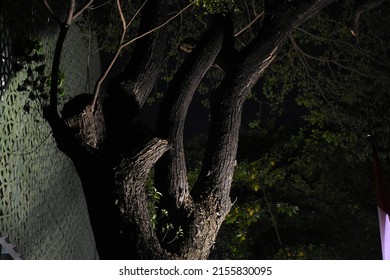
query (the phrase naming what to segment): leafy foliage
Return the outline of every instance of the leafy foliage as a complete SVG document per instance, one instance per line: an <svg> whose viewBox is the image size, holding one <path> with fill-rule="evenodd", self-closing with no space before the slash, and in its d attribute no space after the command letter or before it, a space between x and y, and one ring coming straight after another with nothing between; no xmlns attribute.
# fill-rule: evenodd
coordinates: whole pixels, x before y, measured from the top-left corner
<svg viewBox="0 0 390 280"><path fill-rule="evenodd" d="M29 114L31 107L31 102L40 102L42 106L43 104L48 98L47 93L48 85L47 83L48 81L45 69L45 58L42 47L38 40L32 39L26 40L25 41L25 47L23 51L17 53L17 57L15 59L13 67L14 71L21 71L25 73L26 77L21 84L17 87L18 92L28 95L28 100L24 106L24 111Z"/></svg>
<svg viewBox="0 0 390 280"><path fill-rule="evenodd" d="M364 14L361 24L361 30L358 43L348 29L349 22L352 16L350 12L354 1L347 1L343 3L338 3L329 13L323 13L295 32L292 36L291 45L266 74L263 90L273 105L275 110L283 110L281 106L287 95L294 96L295 102L309 112L302 117L315 133L321 133L325 140L350 151L348 158L349 162L364 161L370 153L370 147L365 138L367 134L375 133L377 144L384 150L388 150L388 141L390 116L385 108L389 102L390 75L389 54L390 48L388 34L385 27L389 19L388 15L389 5L385 4L379 9L375 9ZM388 153L382 156L388 157Z"/></svg>
<svg viewBox="0 0 390 280"><path fill-rule="evenodd" d="M293 33L290 42L266 74L260 85L266 99L252 96L255 101L270 104L272 111L249 123L253 131L242 135L231 199L236 201L222 228L216 247L216 258L337 259L365 259L380 258L380 253L371 161L371 145L365 136L374 133L383 161L383 167L388 170L388 147L390 115L388 111L390 82L389 67L390 42L385 23L389 21L389 3L364 13L361 19L359 41L351 35L349 28L353 1L346 1L334 5Z"/></svg>
<svg viewBox="0 0 390 280"><path fill-rule="evenodd" d="M152 171L148 178L146 185L146 189L148 197L148 209L153 229L155 230L159 228L161 230L162 240L165 244L171 244L184 236L184 232L181 226L175 227L172 221L172 218L167 210L159 206L159 202L162 196L162 194L154 187L153 180L154 173ZM169 240L167 239L168 235L169 237L174 236Z"/></svg>
<svg viewBox="0 0 390 280"><path fill-rule="evenodd" d="M268 147L271 152L252 162L241 162L236 169L232 194L232 199L236 201L225 222L218 240L216 252L219 258L235 258L320 259L338 259L379 258L378 231L376 221L375 200L372 190L372 176L369 162L353 166L346 161L345 156L348 152L327 142L321 135L300 129L298 135L293 135L289 138L282 138L275 144ZM263 142L259 137L258 142Z"/></svg>
<svg viewBox="0 0 390 280"><path fill-rule="evenodd" d="M212 13L210 14L217 13L223 13L235 11L238 11L236 0L196 0L197 5L202 7L205 11L205 13Z"/></svg>

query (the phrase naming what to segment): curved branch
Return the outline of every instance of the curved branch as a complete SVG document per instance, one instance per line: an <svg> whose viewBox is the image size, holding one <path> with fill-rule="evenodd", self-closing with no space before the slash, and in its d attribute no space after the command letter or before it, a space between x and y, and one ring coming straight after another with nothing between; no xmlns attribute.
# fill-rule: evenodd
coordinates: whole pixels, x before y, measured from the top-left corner
<svg viewBox="0 0 390 280"><path fill-rule="evenodd" d="M154 28L126 42L125 42L123 46L125 47L131 44L135 41L140 39L162 28L179 16L185 11L194 5L195 1L193 2L192 2L185 7L176 14L167 20L163 23Z"/></svg>
<svg viewBox="0 0 390 280"><path fill-rule="evenodd" d="M254 19L246 26L238 32L234 34L234 37L237 37L238 36L253 25L254 23L262 17L264 16L264 11L262 12L255 17L255 19Z"/></svg>
<svg viewBox="0 0 390 280"><path fill-rule="evenodd" d="M157 81L164 62L164 56L166 36L166 28L167 24L179 16L195 4L192 2L168 19L165 19L167 6L165 1L158 1L157 3L149 1L144 9L141 20L139 32L140 35L126 42L123 42L121 46L123 48L135 42L136 42L135 49L131 59L122 73L113 83L117 85L130 96L133 96L137 104L138 110L142 107Z"/></svg>
<svg viewBox="0 0 390 280"><path fill-rule="evenodd" d="M360 18L362 14L376 7L381 4L385 0L364 0L362 1L357 1L357 3L355 7L353 16L354 21L353 22L353 26L351 27L351 31L352 35L358 38L359 34L359 26Z"/></svg>
<svg viewBox="0 0 390 280"><path fill-rule="evenodd" d="M53 59L51 74L50 95L50 112L52 115L52 117L58 117L57 105L58 101L58 84L59 70L61 59L61 55L64 43L70 26L74 19L78 16L87 8L92 4L93 0L91 0L84 5L75 15L76 0L69 0L69 5L68 10L65 21L61 23L61 21L49 4L47 0L43 0L44 4L52 16L54 17L60 28L60 31L56 43Z"/></svg>
<svg viewBox="0 0 390 280"><path fill-rule="evenodd" d="M65 21L64 24L69 26L72 22L75 9L76 4L75 2L77 1L73 0L69 0L70 2L69 4L67 16Z"/></svg>
<svg viewBox="0 0 390 280"><path fill-rule="evenodd" d="M95 0L91 0L84 5L77 11L74 14L72 18L72 21L76 20L77 18L78 17L87 9L91 6L94 1Z"/></svg>
<svg viewBox="0 0 390 280"><path fill-rule="evenodd" d="M274 59L292 31L301 24L313 16L324 7L334 0L315 0L311 1L300 1L296 7L280 3L273 16L267 24L267 28L263 29L249 45L240 52L236 63L226 75L218 89L211 96L211 119L207 150L200 174L192 192L195 201L201 201L209 197L219 197L218 204L220 215L224 218L229 211L231 206L229 194L234 171L242 109L245 100L250 90Z"/></svg>
<svg viewBox="0 0 390 280"><path fill-rule="evenodd" d="M61 24L61 20L59 19L58 15L56 15L54 11L51 7L47 0L43 0L43 2L49 12L54 19L57 23L58 24L60 25Z"/></svg>
<svg viewBox="0 0 390 280"><path fill-rule="evenodd" d="M123 220L126 225L135 224L138 235L139 248L154 248L150 251L142 252L147 258L162 259L172 258L161 246L151 223L151 219L149 214L147 197L145 189L145 184L149 173L154 164L169 147L168 141L156 138L153 138L140 149L140 151L133 156L122 159L115 169L115 179L117 188L118 206Z"/></svg>
<svg viewBox="0 0 390 280"><path fill-rule="evenodd" d="M121 3L121 1L120 0L116 0L117 8L120 15L122 26L122 32L125 33L126 33L127 29L126 19L125 19L122 8ZM123 34L122 37L123 39ZM122 45L122 40L121 43Z"/></svg>
<svg viewBox="0 0 390 280"><path fill-rule="evenodd" d="M157 126L157 135L162 138L167 139L171 142L172 147L161 159L156 166L155 175L156 182L159 191L163 192L163 199L167 201L167 206L180 208L183 204L185 205L190 203L183 143L183 136L185 120L190 103L197 88L202 79L208 70L213 64L222 46L223 39L224 21L227 21L221 16L215 16L213 22L197 46L188 56L179 69L171 83L169 88L162 102L160 109Z"/></svg>

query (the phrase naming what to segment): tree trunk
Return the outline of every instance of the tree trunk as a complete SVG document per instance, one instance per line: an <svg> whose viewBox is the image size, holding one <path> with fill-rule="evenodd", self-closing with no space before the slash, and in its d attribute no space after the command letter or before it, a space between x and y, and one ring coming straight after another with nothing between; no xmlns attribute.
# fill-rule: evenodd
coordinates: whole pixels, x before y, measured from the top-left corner
<svg viewBox="0 0 390 280"><path fill-rule="evenodd" d="M243 104L250 90L274 59L293 29L307 20L333 0L301 1L294 7L281 1L272 11L273 15L265 24L252 43L239 52L233 49L232 40L233 36L231 20L216 15L197 46L186 58L172 81L161 105L155 136L132 122L157 81L162 62L165 40L165 31L161 30L139 43L135 49L134 56L119 79L115 80L108 94L107 102L98 105L98 110L92 113L89 96L76 98L64 108L62 119L50 109L45 115L53 129L53 133L60 149L72 159L82 181L92 225L100 257L104 259L133 258L160 259L207 259L212 248L221 225L231 208L230 189L233 178ZM201 80L221 52L226 60L226 54L238 54L224 65L225 76L217 89L210 95L211 119L207 148L201 171L193 189L189 191L183 144L183 132L186 115L194 93ZM156 163L155 187L163 194L160 207L167 208L175 228L181 227L184 237L169 244L154 228L151 222L145 185L149 174ZM140 34L156 25L165 16L160 12L166 10L165 1L150 1L149 8L144 11L141 22Z"/></svg>

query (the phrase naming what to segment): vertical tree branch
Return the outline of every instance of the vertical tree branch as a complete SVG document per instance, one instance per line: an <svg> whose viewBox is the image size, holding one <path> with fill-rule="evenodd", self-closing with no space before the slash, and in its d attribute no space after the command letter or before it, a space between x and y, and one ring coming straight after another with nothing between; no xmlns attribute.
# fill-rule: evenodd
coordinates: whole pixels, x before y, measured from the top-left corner
<svg viewBox="0 0 390 280"><path fill-rule="evenodd" d="M75 19L78 16L87 8L92 4L93 0L91 0L81 7L75 16L74 14L76 6L76 0L69 0L69 5L68 10L65 21L61 22L60 18L56 15L54 11L46 0L43 0L44 5L45 5L49 12L54 18L58 24L60 28L59 34L57 38L56 45L54 53L51 73L50 96L50 111L53 117L58 117L57 104L58 106L58 87L59 69L61 61L61 56L64 43L69 29L71 24Z"/></svg>
<svg viewBox="0 0 390 280"><path fill-rule="evenodd" d="M160 108L157 126L157 135L163 139L167 139L171 142L172 148L161 158L156 167L155 174L156 184L162 193L167 206L173 209L175 207L180 208L184 204L189 202L189 194L183 142L184 125L188 109L197 88L202 79L208 70L213 64L222 46L223 38L223 27L225 19L220 16L215 16L211 25L195 49L188 56L179 69L171 83L167 92L163 100Z"/></svg>
<svg viewBox="0 0 390 280"><path fill-rule="evenodd" d="M127 226L131 223L135 223L138 236L139 248L143 248L145 252L141 253L148 258L157 259L165 259L170 258L169 254L163 250L152 226L148 208L148 202L145 189L145 184L150 170L161 156L168 148L168 141L156 138L154 138L144 145L134 156L128 157L125 156L115 168L118 201L118 205L124 222Z"/></svg>
<svg viewBox="0 0 390 280"><path fill-rule="evenodd" d="M74 11L75 11L75 7L76 5L75 0L69 0L69 4L67 16L65 21L64 24L69 26L72 23Z"/></svg>
<svg viewBox="0 0 390 280"><path fill-rule="evenodd" d="M58 24L60 25L61 24L61 20L59 18L55 13L53 9L51 7L47 0L43 0L43 2L49 12L54 19L57 23Z"/></svg>
<svg viewBox="0 0 390 280"><path fill-rule="evenodd" d="M67 33L69 29L69 26L61 23L60 28L60 32L57 39L56 44L55 50L53 58L51 74L50 93L50 111L53 117L58 115L57 107L58 103L58 89L59 69L61 60L61 56L64 43Z"/></svg>
<svg viewBox="0 0 390 280"><path fill-rule="evenodd" d="M282 4L275 10L275 14L268 24L247 47L240 52L236 63L226 75L218 89L211 96L211 121L206 156L198 179L192 191L194 201L199 202L203 200L216 198L217 208L223 219L227 214L231 206L229 194L233 176L243 104L250 90L275 58L284 43L293 29L315 15L319 10L332 2L332 0L318 0L309 2L303 1L296 7Z"/></svg>
<svg viewBox="0 0 390 280"><path fill-rule="evenodd" d="M164 62L164 56L167 26L168 23L175 19L195 4L192 2L168 19L166 19L166 15L167 5L166 1L159 1L156 3L149 1L146 5L142 15L138 36L124 43L124 47L136 41L135 49L131 59L122 73L115 82L126 94L133 97L137 104L138 109L142 107L157 81Z"/></svg>

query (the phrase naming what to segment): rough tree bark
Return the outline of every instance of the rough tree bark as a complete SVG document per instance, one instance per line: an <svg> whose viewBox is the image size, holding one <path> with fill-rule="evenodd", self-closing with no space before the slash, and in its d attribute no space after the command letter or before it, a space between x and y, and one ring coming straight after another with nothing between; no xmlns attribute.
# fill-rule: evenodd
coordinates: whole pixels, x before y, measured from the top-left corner
<svg viewBox="0 0 390 280"><path fill-rule="evenodd" d="M136 42L134 56L118 79L114 80L108 90L106 102L97 104L103 107L94 113L90 112L90 96L79 97L68 104L61 119L52 107L45 115L53 129L53 133L60 149L73 160L82 181L100 258L204 259L208 257L220 227L231 207L230 192L234 169L241 115L247 94L274 59L292 31L334 0L292 1L293 6L286 1L276 1L271 10L272 16L268 18L254 40L240 52L234 50L232 42L234 38L232 24L228 16L214 16L198 45L186 58L170 84L161 105L155 135L141 133L134 123L134 118L157 82L159 71L162 67L166 33L164 28ZM183 132L186 115L194 93L204 75L216 60L228 62L224 64L224 77L218 88L210 95L211 121L207 149L200 174L192 190L188 186L183 143ZM145 185L148 176L155 164L155 186L163 194L161 203L168 209L175 222L184 229L184 237L171 245L164 243L151 224ZM144 33L165 19L167 1L149 1L143 12L139 33Z"/></svg>

